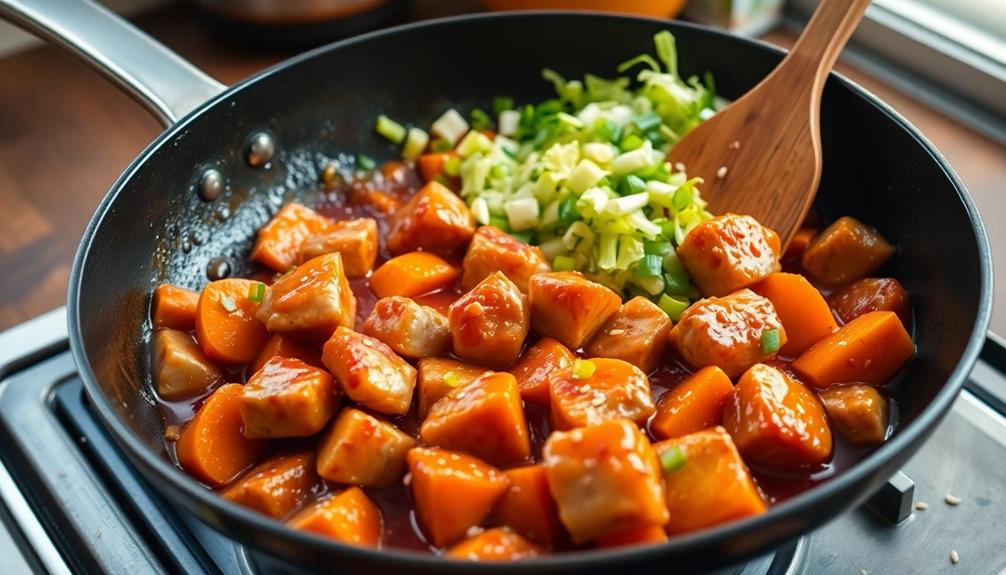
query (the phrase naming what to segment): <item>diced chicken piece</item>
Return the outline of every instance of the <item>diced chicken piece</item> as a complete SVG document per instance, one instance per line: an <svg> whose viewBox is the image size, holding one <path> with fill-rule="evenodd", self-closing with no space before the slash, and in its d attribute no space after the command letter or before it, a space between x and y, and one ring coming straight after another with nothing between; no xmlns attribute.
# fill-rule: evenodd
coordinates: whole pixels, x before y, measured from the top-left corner
<svg viewBox="0 0 1006 575"><path fill-rule="evenodd" d="M292 528L319 534L347 544L375 548L380 548L383 534L383 518L377 505L358 487L351 487L336 494L316 501L290 519L288 525Z"/></svg>
<svg viewBox="0 0 1006 575"><path fill-rule="evenodd" d="M573 367L554 373L549 378L552 429L563 430L598 424L606 421L626 419L642 425L655 410L648 378L643 372L633 365L618 359L597 358L588 360L577 360Z"/></svg>
<svg viewBox="0 0 1006 575"><path fill-rule="evenodd" d="M527 293L530 279L533 274L551 271L550 267L544 255L538 247L532 246L493 226L483 226L478 228L470 243L462 264L464 271L461 282L461 288L469 290L494 272L501 272L517 285L522 292Z"/></svg>
<svg viewBox="0 0 1006 575"><path fill-rule="evenodd" d="M449 306L448 314L454 353L462 358L494 366L507 366L513 363L519 356L529 329L529 308L527 298L512 281L500 272L495 272Z"/></svg>
<svg viewBox="0 0 1006 575"><path fill-rule="evenodd" d="M551 546L560 539L560 524L556 504L549 490L546 470L542 464L508 469L505 474L510 481L509 488L497 504L495 514L496 523L506 526L538 543Z"/></svg>
<svg viewBox="0 0 1006 575"><path fill-rule="evenodd" d="M771 302L746 288L725 297L713 297L697 301L683 313L678 323L670 332L670 341L682 358L693 367L698 368L713 365L718 366L732 379L756 363L766 360L776 355L777 351L763 345L763 334L771 330L778 330L778 342L780 347L787 342L786 332Z"/></svg>
<svg viewBox="0 0 1006 575"><path fill-rule="evenodd" d="M622 305L619 310L612 315L587 345L585 349L588 356L619 359L629 362L647 373L651 372L665 352L672 323L666 313L649 300L641 296L637 296Z"/></svg>
<svg viewBox="0 0 1006 575"><path fill-rule="evenodd" d="M400 355L414 359L445 355L450 348L451 338L449 323L444 315L430 307L423 306L408 298L397 296L380 299L375 305L371 314L362 326L362 332L378 339L385 343Z"/></svg>
<svg viewBox="0 0 1006 575"><path fill-rule="evenodd" d="M314 469L314 452L308 451L290 454L277 455L259 464L221 494L225 498L275 518L281 518L302 505L310 496L317 482L317 476Z"/></svg>
<svg viewBox="0 0 1006 575"><path fill-rule="evenodd" d="M618 420L564 432L554 432L545 443L543 454L550 490L558 505L560 519L569 532L574 543L581 543L610 534L638 527L661 526L667 523L669 517L661 483L660 464L649 441L632 421Z"/></svg>
<svg viewBox="0 0 1006 575"><path fill-rule="evenodd" d="M876 230L851 217L846 216L838 219L813 239L804 252L801 260L803 268L816 278L828 285L842 285L865 277L877 269L893 255L896 250Z"/></svg>
<svg viewBox="0 0 1006 575"><path fill-rule="evenodd" d="M416 370L384 343L373 338L340 326L324 346L322 360L338 381L344 393L352 400L378 412L396 415L405 414L410 408L416 380Z"/></svg>
<svg viewBox="0 0 1006 575"><path fill-rule="evenodd" d="M470 456L434 448L415 448L409 451L407 458L410 474L410 485L417 517L424 532L435 546L444 546L462 538L471 528L479 526L488 517L494 506L507 490L509 481L503 473L488 464Z"/></svg>
<svg viewBox="0 0 1006 575"><path fill-rule="evenodd" d="M618 294L603 285L589 280L577 272L551 272L532 275L529 290L529 298L531 310L531 319L535 330L543 335L554 337L572 350L580 349L620 307L621 299Z"/></svg>
<svg viewBox="0 0 1006 575"><path fill-rule="evenodd" d="M654 444L654 448L662 464L665 495L670 515L666 530L673 535L682 534L763 513L767 507L729 434L721 426Z"/></svg>
<svg viewBox="0 0 1006 575"><path fill-rule="evenodd" d="M352 328L355 324L356 300L343 269L341 257L337 252L314 258L279 279L267 288L257 314L258 319L265 324L270 332L305 338L321 339L329 337L339 326Z"/></svg>
<svg viewBox="0 0 1006 575"><path fill-rule="evenodd" d="M270 359L274 357L282 357L300 360L314 367L322 367L320 347L314 344L294 339L290 337L276 334L272 336L265 344L255 360L249 367L247 374L255 374Z"/></svg>
<svg viewBox="0 0 1006 575"><path fill-rule="evenodd" d="M417 444L416 440L401 431L392 424L353 408L345 408L338 416L318 447L317 472L326 480L338 483L368 487L385 487L400 479L405 472L407 452Z"/></svg>
<svg viewBox="0 0 1006 575"><path fill-rule="evenodd" d="M531 455L529 433L516 380L508 372L494 373L482 376L465 386L453 389L431 407L420 428L420 437L425 444L468 453L495 465L511 465L525 461Z"/></svg>
<svg viewBox="0 0 1006 575"><path fill-rule="evenodd" d="M339 396L330 373L295 359L274 357L249 379L242 389L241 408L245 437L254 438L309 437L319 432L335 414L339 404Z"/></svg>
<svg viewBox="0 0 1006 575"><path fill-rule="evenodd" d="M214 487L222 487L258 461L269 444L265 441L247 438L243 432L243 422L240 410L242 384L227 384L220 387L203 402L193 418L183 429L176 444L176 451L179 462L183 469L200 480Z"/></svg>
<svg viewBox="0 0 1006 575"><path fill-rule="evenodd" d="M853 443L864 444L881 443L886 439L889 419L887 402L876 389L868 385L857 384L830 388L820 393L820 398L831 420L840 433Z"/></svg>
<svg viewBox="0 0 1006 575"><path fill-rule="evenodd" d="M449 558L472 561L515 561L539 556L545 554L545 550L506 528L494 528L479 533L453 546L446 551L445 556Z"/></svg>
<svg viewBox="0 0 1006 575"><path fill-rule="evenodd" d="M491 373L490 369L445 358L424 358L418 362L418 413L420 421L425 419L430 408L453 389L463 387L487 373Z"/></svg>
<svg viewBox="0 0 1006 575"><path fill-rule="evenodd" d="M288 203L280 209L272 219L259 230L257 240L251 254L251 259L262 264L279 273L285 272L300 261L300 249L305 240L313 236L325 233L332 230L335 223L307 207L296 203Z"/></svg>
<svg viewBox="0 0 1006 575"><path fill-rule="evenodd" d="M677 250L678 256L695 284L705 296L723 296L752 285L781 269L780 260L781 244L777 233L763 226L751 216L728 213L711 219L696 226L685 238Z"/></svg>
<svg viewBox="0 0 1006 575"><path fill-rule="evenodd" d="M531 403L545 406L549 405L549 377L554 373L571 367L575 359L574 354L557 340L549 337L544 337L526 350L523 357L510 371L515 376L523 399Z"/></svg>
<svg viewBox="0 0 1006 575"><path fill-rule="evenodd" d="M866 278L854 282L840 290L831 294L828 299L829 306L844 323L848 323L860 316L873 311L888 311L896 313L906 327L910 325L911 317L907 293L898 281L892 278Z"/></svg>
<svg viewBox="0 0 1006 575"><path fill-rule="evenodd" d="M709 366L697 371L675 387L666 392L657 403L656 412L649 425L649 429L655 437L665 439L678 437L713 427L720 424L724 407L733 395L733 383L719 367Z"/></svg>
<svg viewBox="0 0 1006 575"><path fill-rule="evenodd" d="M327 253L337 253L341 255L346 276L350 278L365 277L373 268L379 249L377 221L371 218L360 218L351 220L336 222L330 230L324 234L312 236L303 243L300 249L300 261L305 262Z"/></svg>
<svg viewBox="0 0 1006 575"><path fill-rule="evenodd" d="M153 326L157 328L166 328L187 331L195 330L195 319L199 296L196 292L169 284L162 284L155 290L152 301L152 309L151 314Z"/></svg>
<svg viewBox="0 0 1006 575"><path fill-rule="evenodd" d="M609 548L656 544L666 542L668 539L667 533L663 527L657 526L647 526L632 528L622 531L605 535L597 539L596 543L598 548Z"/></svg>
<svg viewBox="0 0 1006 575"><path fill-rule="evenodd" d="M465 202L449 189L435 181L427 184L404 206L395 213L387 239L387 248L393 255L418 250L430 251L443 254L454 252L468 243L475 231L475 222Z"/></svg>
<svg viewBox="0 0 1006 575"><path fill-rule="evenodd" d="M874 385L882 385L898 371L915 353L915 344L899 318L891 311L873 311L860 316L845 325L833 334L819 341L795 360L792 366L807 383L819 389L824 389L836 383L866 383Z"/></svg>
<svg viewBox="0 0 1006 575"><path fill-rule="evenodd" d="M151 359L153 380L157 388L158 395L163 399L171 401L194 396L206 391L223 382L224 374L209 360L205 357L200 348L188 333L170 329L159 329L154 332L151 341L152 348Z"/></svg>
<svg viewBox="0 0 1006 575"><path fill-rule="evenodd" d="M802 384L776 368L763 364L756 364L744 373L735 387L733 396L724 408L723 423L743 457L747 462L783 469L813 468L826 463L831 456L832 436L824 410L818 398Z"/></svg>

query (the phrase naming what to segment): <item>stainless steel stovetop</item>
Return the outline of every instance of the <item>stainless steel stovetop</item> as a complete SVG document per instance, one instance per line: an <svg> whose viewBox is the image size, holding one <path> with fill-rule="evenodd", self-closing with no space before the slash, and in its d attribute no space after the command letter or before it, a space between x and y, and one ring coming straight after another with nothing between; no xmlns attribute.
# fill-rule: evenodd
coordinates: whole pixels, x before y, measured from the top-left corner
<svg viewBox="0 0 1006 575"><path fill-rule="evenodd" d="M227 575L262 572L255 554L168 505L132 471L92 413L66 345L65 313L59 309L0 334L0 574L41 573L106 573L135 575L182 573ZM736 575L884 575L944 573L1006 575L1006 347L994 336L989 336L982 357L950 414L919 453L865 506L848 513L815 532L767 556L721 573ZM958 506L945 503L949 493L962 499ZM951 550L956 551L959 563L950 562Z"/></svg>

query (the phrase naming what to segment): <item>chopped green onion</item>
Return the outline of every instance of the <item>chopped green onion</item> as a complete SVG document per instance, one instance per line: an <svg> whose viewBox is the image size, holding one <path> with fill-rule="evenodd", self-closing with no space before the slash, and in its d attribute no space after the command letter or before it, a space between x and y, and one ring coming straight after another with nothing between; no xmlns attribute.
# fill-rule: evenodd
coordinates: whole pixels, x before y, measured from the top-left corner
<svg viewBox="0 0 1006 575"><path fill-rule="evenodd" d="M517 110L504 110L498 114L498 121L497 126L499 134L505 136L512 136L516 135L519 128L520 114Z"/></svg>
<svg viewBox="0 0 1006 575"><path fill-rule="evenodd" d="M219 300L222 307L229 313L233 313L239 309L235 301L231 296L227 295L222 295Z"/></svg>
<svg viewBox="0 0 1006 575"><path fill-rule="evenodd" d="M595 124L595 130L599 137L611 143L617 143L621 140L622 128L616 123L608 119L600 119Z"/></svg>
<svg viewBox="0 0 1006 575"><path fill-rule="evenodd" d="M406 128L388 117L384 115L380 115L377 119L375 129L378 134L397 144L402 143L406 136Z"/></svg>
<svg viewBox="0 0 1006 575"><path fill-rule="evenodd" d="M675 322L679 320L683 312L689 307L690 303L688 299L671 296L665 293L661 295L657 303L660 308Z"/></svg>
<svg viewBox="0 0 1006 575"><path fill-rule="evenodd" d="M410 160L415 160L423 153L429 141L429 136L424 130L413 127L409 127L401 155L403 159Z"/></svg>
<svg viewBox="0 0 1006 575"><path fill-rule="evenodd" d="M570 271L574 270L576 266L576 262L574 258L566 255L557 255L552 262L552 269L555 271Z"/></svg>
<svg viewBox="0 0 1006 575"><path fill-rule="evenodd" d="M376 163L374 159L364 154L359 154L356 159L357 166L361 169L367 171L372 170L376 167Z"/></svg>
<svg viewBox="0 0 1006 575"><path fill-rule="evenodd" d="M511 231L509 234L527 244L531 244L535 236L534 230L527 230L523 231Z"/></svg>
<svg viewBox="0 0 1006 575"><path fill-rule="evenodd" d="M494 114L498 116L501 112L514 109L514 100L509 97L498 96L493 98L492 107Z"/></svg>
<svg viewBox="0 0 1006 575"><path fill-rule="evenodd" d="M255 302L262 302L264 295L266 287L264 283L258 282L254 282L249 288L248 299Z"/></svg>
<svg viewBox="0 0 1006 575"><path fill-rule="evenodd" d="M661 465L665 473L674 473L684 468L687 463L687 459L683 451L680 446L674 446L661 453L660 458Z"/></svg>
<svg viewBox="0 0 1006 575"><path fill-rule="evenodd" d="M673 247L669 241L665 240L656 240L654 241L650 241L644 242L644 252L649 255L656 255L662 257L673 250Z"/></svg>
<svg viewBox="0 0 1006 575"><path fill-rule="evenodd" d="M459 157L453 155L444 160L442 170L445 175L453 177L457 177L460 173L461 161Z"/></svg>
<svg viewBox="0 0 1006 575"><path fill-rule="evenodd" d="M676 210L680 211L687 207L692 203L693 197L692 190L694 189L689 185L682 185L675 190L673 197L672 204L675 209Z"/></svg>
<svg viewBox="0 0 1006 575"><path fill-rule="evenodd" d="M576 221L581 217L577 207L577 197L573 195L568 195L559 205L559 219L564 223L569 224Z"/></svg>
<svg viewBox="0 0 1006 575"><path fill-rule="evenodd" d="M461 383L459 375L453 371L448 371L443 377L445 383L450 387L457 387Z"/></svg>
<svg viewBox="0 0 1006 575"><path fill-rule="evenodd" d="M647 187L647 183L641 178L636 175L630 174L623 180L627 190L626 195L638 194L646 191Z"/></svg>
<svg viewBox="0 0 1006 575"><path fill-rule="evenodd" d="M504 231L510 231L509 221L504 217L495 216L491 216L490 219L489 224L500 229Z"/></svg>
<svg viewBox="0 0 1006 575"><path fill-rule="evenodd" d="M491 123L491 119L487 113L481 109L477 108L470 111L469 117L471 128L478 130L483 130L489 127Z"/></svg>
<svg viewBox="0 0 1006 575"><path fill-rule="evenodd" d="M589 360L576 359L572 369L574 378L579 379L588 379L593 375L596 369L596 364Z"/></svg>
<svg viewBox="0 0 1006 575"><path fill-rule="evenodd" d="M660 116L654 112L648 112L644 114L636 117L631 122L642 132L646 132L661 125L662 120Z"/></svg>
<svg viewBox="0 0 1006 575"><path fill-rule="evenodd" d="M619 147L622 152L627 152L635 150L644 145L645 140L636 134L630 134L622 138Z"/></svg>
<svg viewBox="0 0 1006 575"><path fill-rule="evenodd" d="M436 174L433 178L433 180L442 185L449 188L451 184L449 180L442 174Z"/></svg>
<svg viewBox="0 0 1006 575"><path fill-rule="evenodd" d="M648 278L661 277L662 271L662 258L658 255L647 254L635 265L635 278Z"/></svg>
<svg viewBox="0 0 1006 575"><path fill-rule="evenodd" d="M667 273L663 275L665 286L664 290L667 294L679 296L687 296L691 291L691 284L687 274L675 274Z"/></svg>
<svg viewBox="0 0 1006 575"><path fill-rule="evenodd" d="M763 353L768 354L777 352L781 346L781 335L779 329L771 329L767 330L764 330L761 335L761 345Z"/></svg>
<svg viewBox="0 0 1006 575"><path fill-rule="evenodd" d="M454 146L452 142L442 138L434 139L430 145L431 151L435 153L444 153L452 150Z"/></svg>

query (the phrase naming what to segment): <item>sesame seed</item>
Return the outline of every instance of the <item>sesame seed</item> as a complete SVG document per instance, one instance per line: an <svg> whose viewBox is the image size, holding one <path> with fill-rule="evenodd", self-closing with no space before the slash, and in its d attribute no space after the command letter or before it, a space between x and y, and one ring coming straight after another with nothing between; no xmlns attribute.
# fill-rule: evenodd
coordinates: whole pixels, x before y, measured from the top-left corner
<svg viewBox="0 0 1006 575"><path fill-rule="evenodd" d="M622 335L626 332L624 329L613 329L608 332L608 334L614 336Z"/></svg>
<svg viewBox="0 0 1006 575"><path fill-rule="evenodd" d="M921 501L915 504L915 509L918 510L922 511L928 509L929 505L925 502Z"/></svg>
<svg viewBox="0 0 1006 575"><path fill-rule="evenodd" d="M945 498L946 503L952 506L957 506L962 502L961 498L951 494L947 494Z"/></svg>
<svg viewBox="0 0 1006 575"><path fill-rule="evenodd" d="M730 145L730 149L736 150L740 148L740 143L738 140L734 140Z"/></svg>
<svg viewBox="0 0 1006 575"><path fill-rule="evenodd" d="M466 532L467 537L473 537L480 534L484 531L484 528L477 526L470 526Z"/></svg>
<svg viewBox="0 0 1006 575"><path fill-rule="evenodd" d="M960 559L959 554L956 549L951 549L949 554L949 558L951 562L951 563L955 565L959 563Z"/></svg>
<svg viewBox="0 0 1006 575"><path fill-rule="evenodd" d="M723 179L727 174L727 170L728 171L726 166L722 166L717 170L716 174L717 178Z"/></svg>
<svg viewBox="0 0 1006 575"><path fill-rule="evenodd" d="M404 486L409 486L411 483L412 479L412 475L411 473L407 473L403 478L402 482Z"/></svg>

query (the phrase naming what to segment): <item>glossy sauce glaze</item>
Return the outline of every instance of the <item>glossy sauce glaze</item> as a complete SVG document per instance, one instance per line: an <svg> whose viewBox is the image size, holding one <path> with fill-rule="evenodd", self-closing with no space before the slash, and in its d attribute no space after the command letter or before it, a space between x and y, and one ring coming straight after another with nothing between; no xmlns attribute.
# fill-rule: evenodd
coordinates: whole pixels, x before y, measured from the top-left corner
<svg viewBox="0 0 1006 575"><path fill-rule="evenodd" d="M422 183L414 169L397 162L389 162L371 179L330 184L323 195L324 201L312 208L335 221L371 216L378 222L379 236L384 238L390 226L390 214L418 190ZM866 456L875 446L854 445L838 433L833 433L834 447L830 461L819 468L788 472L749 465L756 484L770 504L778 503L828 480ZM382 511L384 526L384 546L437 552L425 539L416 519L409 488L400 481L386 488L365 490ZM648 376L654 402L692 373L677 357L669 353ZM158 400L169 438L188 422L208 395L210 391L198 397L181 401ZM540 462L543 444L551 432L548 408L525 403L525 412L530 432L532 451L531 463ZM357 301L357 326L361 325L370 314L378 298L370 289L368 277L349 280ZM459 287L437 291L414 298L417 302L446 313L448 306L463 294ZM418 439L419 424L415 406L406 415L398 417L374 414L390 421L404 432ZM276 453L316 448L316 438L274 441ZM778 357L765 362L796 377L790 364L793 358ZM245 382L250 375L247 366L225 372L230 382ZM897 408L886 389L881 389L891 406L888 436L897 423ZM319 479L312 492L316 497L340 488ZM250 275L256 280L271 283L274 274L263 269ZM799 265L791 258L783 261L784 271L799 273ZM374 270L390 257L382 243ZM525 343L526 347L534 344L539 337L532 332ZM168 452L177 466L173 445L169 439ZM816 285L826 297L830 293L826 286ZM559 549L572 547L567 541L558 545ZM460 265L461 253L452 263ZM577 355L584 357L583 349L576 351ZM647 430L651 440L657 440Z"/></svg>

